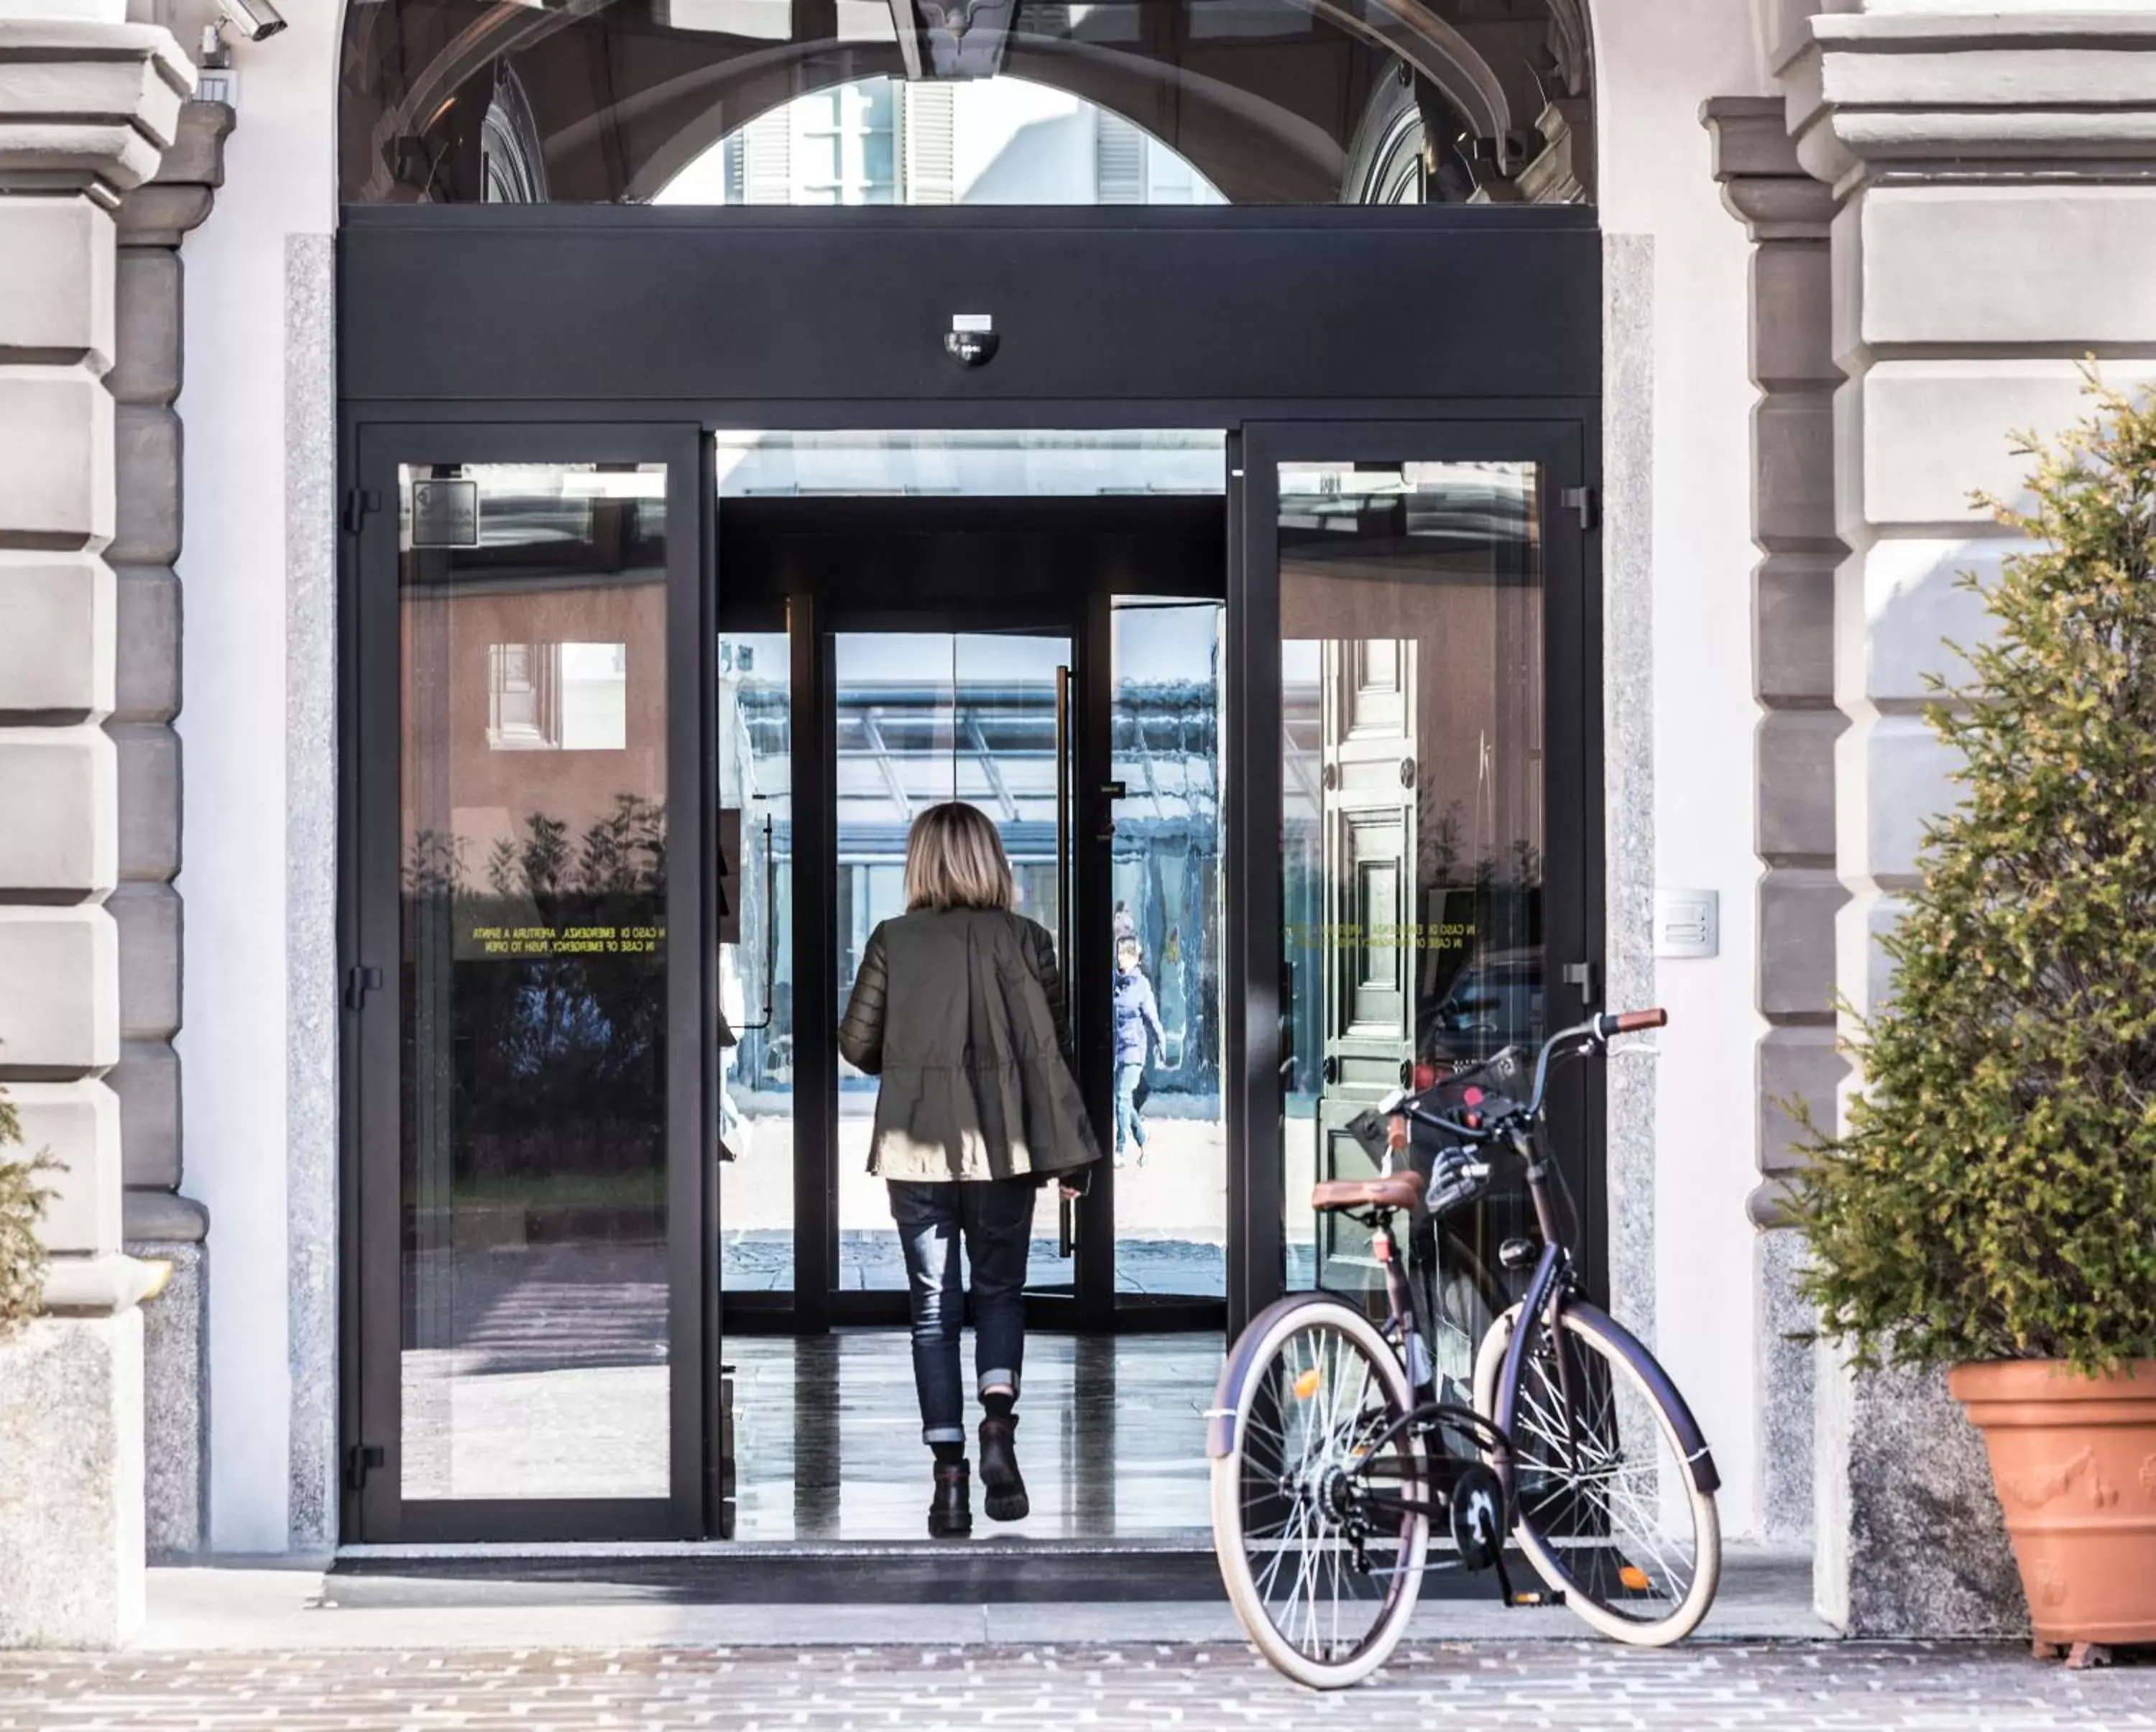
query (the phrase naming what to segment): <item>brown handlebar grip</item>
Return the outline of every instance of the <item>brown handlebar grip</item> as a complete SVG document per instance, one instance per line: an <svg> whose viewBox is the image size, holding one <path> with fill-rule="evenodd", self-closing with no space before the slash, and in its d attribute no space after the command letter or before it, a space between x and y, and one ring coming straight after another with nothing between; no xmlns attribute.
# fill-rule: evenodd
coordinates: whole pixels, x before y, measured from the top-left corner
<svg viewBox="0 0 2156 1732"><path fill-rule="evenodd" d="M1647 1010L1621 1013L1615 1018L1615 1030L1620 1033L1635 1032L1666 1026L1668 1021L1668 1013L1665 1009L1656 1008Z"/></svg>

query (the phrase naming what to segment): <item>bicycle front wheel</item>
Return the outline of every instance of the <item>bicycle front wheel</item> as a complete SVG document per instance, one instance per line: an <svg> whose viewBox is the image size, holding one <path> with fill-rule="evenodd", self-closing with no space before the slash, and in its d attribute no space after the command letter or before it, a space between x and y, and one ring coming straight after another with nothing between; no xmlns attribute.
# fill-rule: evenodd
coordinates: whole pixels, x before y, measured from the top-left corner
<svg viewBox="0 0 2156 1732"><path fill-rule="evenodd" d="M1537 1574L1590 1628L1627 1645L1661 1647L1690 1635L1705 1615L1718 1587L1721 1549L1717 1504L1687 1457L1674 1422L1630 1358L1595 1317L1566 1309L1555 1334L1538 1316L1525 1351L1511 1431L1515 1536ZM1520 1315L1516 1306L1493 1323L1477 1356L1476 1411L1492 1417L1507 1348Z"/></svg>
<svg viewBox="0 0 2156 1732"><path fill-rule="evenodd" d="M1427 1502L1424 1443L1406 1422L1413 1401L1399 1359L1363 1313L1338 1302L1289 1300L1260 1314L1232 1356L1219 1406L1233 1425L1231 1446L1211 1464L1214 1542L1231 1605L1250 1638L1276 1670L1312 1688L1339 1688L1362 1680L1384 1662L1399 1639L1417 1600L1428 1545L1428 1516L1403 1505Z"/></svg>

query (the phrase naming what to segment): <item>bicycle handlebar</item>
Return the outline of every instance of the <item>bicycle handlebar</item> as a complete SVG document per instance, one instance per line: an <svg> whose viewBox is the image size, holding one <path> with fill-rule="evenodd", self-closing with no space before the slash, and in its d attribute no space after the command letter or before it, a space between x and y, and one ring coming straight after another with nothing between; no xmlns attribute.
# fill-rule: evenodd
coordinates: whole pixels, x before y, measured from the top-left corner
<svg viewBox="0 0 2156 1732"><path fill-rule="evenodd" d="M1543 1108L1550 1063L1559 1050L1577 1041L1599 1046L1618 1035L1664 1027L1668 1023L1668 1013L1661 1007L1636 1011L1605 1013L1552 1035L1537 1054L1532 1097L1516 1114L1506 1113L1501 1117L1537 1118ZM1419 1123L1476 1141L1486 1138L1495 1125L1477 1127L1458 1123L1414 1105L1411 1097L1401 1104Z"/></svg>

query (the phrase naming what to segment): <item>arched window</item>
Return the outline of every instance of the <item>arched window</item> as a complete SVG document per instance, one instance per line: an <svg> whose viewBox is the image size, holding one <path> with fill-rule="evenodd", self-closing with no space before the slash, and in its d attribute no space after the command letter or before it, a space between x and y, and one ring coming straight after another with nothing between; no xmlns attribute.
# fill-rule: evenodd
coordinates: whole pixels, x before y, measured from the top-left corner
<svg viewBox="0 0 2156 1732"><path fill-rule="evenodd" d="M1573 201L1592 198L1591 69L1583 0L372 0L347 8L342 57L340 178L346 203L1266 203Z"/></svg>
<svg viewBox="0 0 2156 1732"><path fill-rule="evenodd" d="M1204 204L1224 203L1223 196L1194 165L1120 114L1052 86L1007 76L976 80L915 82L881 76L808 92L759 116L703 152L652 198L660 204L926 205Z"/></svg>

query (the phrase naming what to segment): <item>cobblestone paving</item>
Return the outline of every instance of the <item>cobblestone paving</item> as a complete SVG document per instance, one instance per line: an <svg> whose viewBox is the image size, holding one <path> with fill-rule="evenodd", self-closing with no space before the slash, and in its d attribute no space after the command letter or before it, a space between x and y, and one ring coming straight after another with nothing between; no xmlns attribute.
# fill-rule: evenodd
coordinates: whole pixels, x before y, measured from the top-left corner
<svg viewBox="0 0 2156 1732"><path fill-rule="evenodd" d="M1827 1729L1855 1732L2156 1728L2156 1663L2074 1674L2003 1647L1697 1644L1671 1653L1641 1653L1599 1644L1540 1643L1419 1649L1355 1692L1317 1697L1284 1683L1241 1648L1142 1647L941 1651L883 1647L800 1654L747 1651L54 1657L0 1654L0 1728L69 1732L112 1728L444 1729L720 1727L738 1732L1086 1728L1094 1732L1221 1728L1245 1732L1318 1726L1481 1732L1481 1729Z"/></svg>

